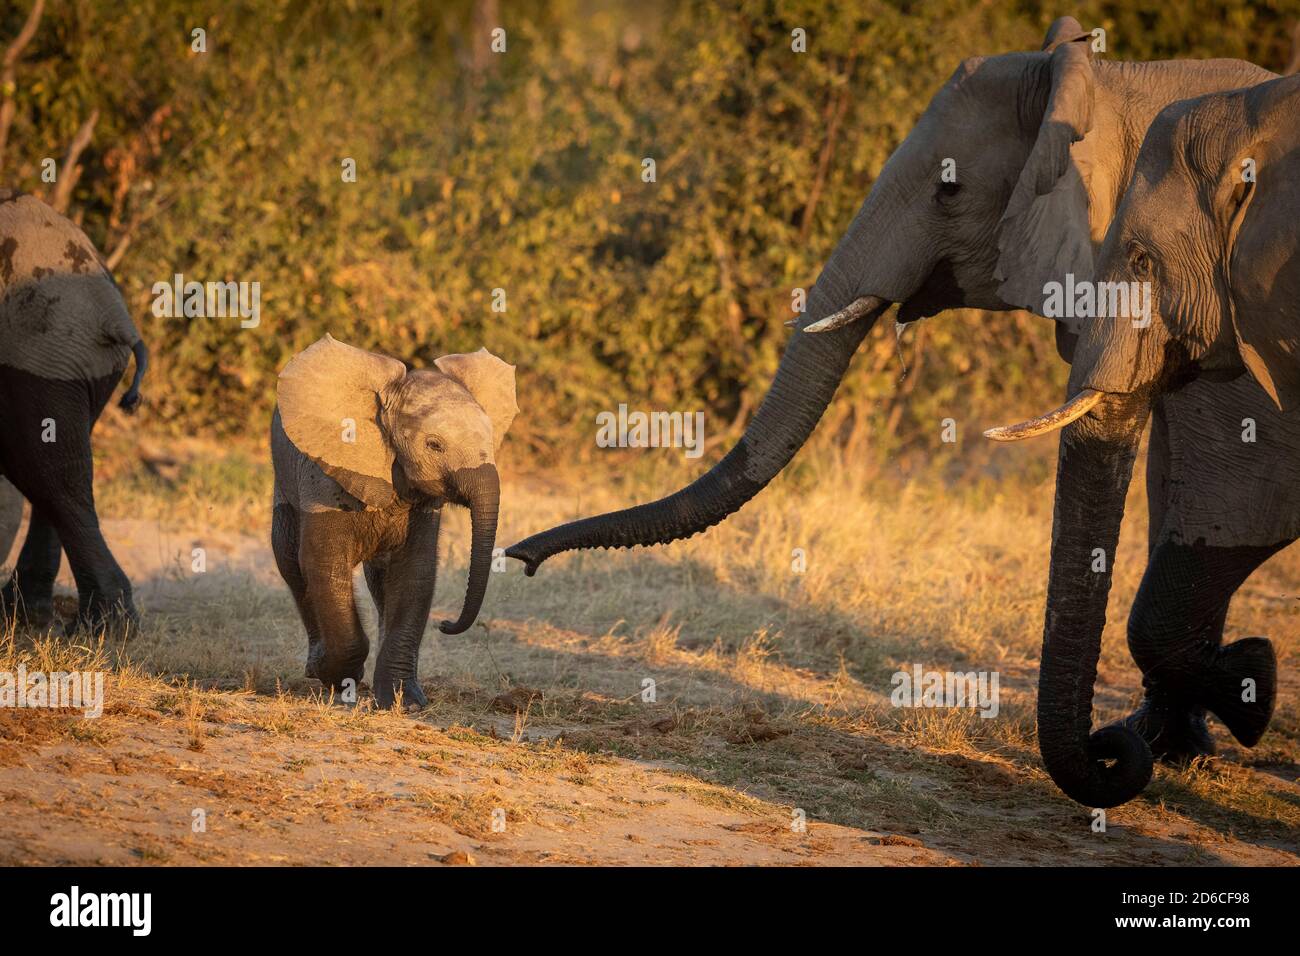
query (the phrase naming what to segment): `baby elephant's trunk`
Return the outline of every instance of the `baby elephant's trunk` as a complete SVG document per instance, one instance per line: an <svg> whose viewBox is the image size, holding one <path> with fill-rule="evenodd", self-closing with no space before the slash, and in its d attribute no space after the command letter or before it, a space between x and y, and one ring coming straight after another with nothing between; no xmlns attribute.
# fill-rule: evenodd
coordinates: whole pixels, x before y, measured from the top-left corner
<svg viewBox="0 0 1300 956"><path fill-rule="evenodd" d="M471 552L466 594L460 618L455 621L443 620L439 628L445 634L461 634L474 623L482 604L492 564L500 496L499 480L495 465L484 464L474 468L461 469L455 473L454 480L457 492L470 509L472 530Z"/></svg>

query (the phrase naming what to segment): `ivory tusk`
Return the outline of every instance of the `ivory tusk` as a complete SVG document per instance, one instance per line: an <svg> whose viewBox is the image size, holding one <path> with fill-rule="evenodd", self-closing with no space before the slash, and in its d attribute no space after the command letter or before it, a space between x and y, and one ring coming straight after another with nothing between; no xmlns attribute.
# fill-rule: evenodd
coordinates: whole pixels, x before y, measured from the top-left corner
<svg viewBox="0 0 1300 956"><path fill-rule="evenodd" d="M1009 442L1022 440L1055 431L1061 429L1085 415L1105 397L1105 393L1091 389L1082 389L1079 394L1060 407L1042 416L1016 424L988 429L984 433L985 437L997 441Z"/></svg>
<svg viewBox="0 0 1300 956"><path fill-rule="evenodd" d="M855 300L843 309L805 327L802 331L810 333L818 333L835 330L862 318L886 303L886 300L876 296L865 296Z"/></svg>

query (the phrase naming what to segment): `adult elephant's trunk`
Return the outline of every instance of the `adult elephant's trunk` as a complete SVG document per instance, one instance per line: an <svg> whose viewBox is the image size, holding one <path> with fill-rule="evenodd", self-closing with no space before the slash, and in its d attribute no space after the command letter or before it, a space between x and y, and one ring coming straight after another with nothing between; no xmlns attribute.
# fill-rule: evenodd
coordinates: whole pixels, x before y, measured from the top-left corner
<svg viewBox="0 0 1300 956"><path fill-rule="evenodd" d="M1093 694L1114 560L1131 472L1152 397L1146 394L1108 395L1094 412L1076 421L1062 432L1059 452L1050 573L1040 671L1037 714L1040 749L1048 774L1069 797L1089 807L1112 807L1138 796L1152 777L1152 756L1144 739L1126 727L1114 724L1091 734Z"/></svg>
<svg viewBox="0 0 1300 956"><path fill-rule="evenodd" d="M813 309L802 319L790 340L769 391L738 443L709 471L688 486L658 501L575 521L532 536L508 548L507 555L524 561L527 575L533 575L541 562L554 554L576 549L646 546L671 542L700 533L734 513L770 482L808 439L833 397L855 351L875 320L891 303L874 298L857 321L831 331L806 335L803 328L858 300L851 292L832 304L831 296L821 290L832 268L829 262L813 295Z"/></svg>
<svg viewBox="0 0 1300 956"><path fill-rule="evenodd" d="M492 464L483 464L475 468L458 471L455 477L456 490L469 507L471 516L471 550L465 598L459 619L455 621L443 620L439 629L446 634L461 634L474 623L482 604L491 568L499 508L500 488L497 470Z"/></svg>

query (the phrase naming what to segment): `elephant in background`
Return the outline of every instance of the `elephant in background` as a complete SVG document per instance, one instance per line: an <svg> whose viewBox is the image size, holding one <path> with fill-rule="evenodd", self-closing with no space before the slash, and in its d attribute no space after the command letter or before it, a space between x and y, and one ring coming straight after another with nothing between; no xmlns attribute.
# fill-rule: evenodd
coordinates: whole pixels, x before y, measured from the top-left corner
<svg viewBox="0 0 1300 956"><path fill-rule="evenodd" d="M1247 62L1228 60L1127 63L1094 60L1090 33L1068 16L1053 23L1040 50L964 60L931 101L912 131L891 156L819 276L767 394L738 442L705 476L657 501L572 522L531 536L506 549L532 575L548 557L568 550L664 544L695 535L724 520L764 488L803 446L825 411L864 336L894 303L904 324L952 308L1044 310L1043 285L1068 273L1088 279L1148 126L1163 107L1188 97L1258 85L1276 76ZM1273 415L1267 395L1249 383L1212 393L1203 385L1159 400L1146 484L1152 521L1149 570L1130 619L1130 638L1137 644L1161 641L1165 629L1201 628L1219 640L1229 600L1241 581L1192 562L1192 572L1183 573L1193 541L1243 545L1254 569L1278 542L1300 535L1300 501L1292 494L1259 499L1258 490L1300 435L1300 416L1273 416L1284 441L1261 444L1243 479L1238 461L1227 466L1210 451L1237 431L1241 407L1262 419ZM1151 678L1139 713L1151 747L1167 760L1213 751L1202 708ZM1040 721L1050 727L1069 692L1046 674L1040 683ZM1125 787L1070 785L1067 794L1093 806L1113 805ZM1060 356L1069 362L1084 323L1069 318L1057 320L1056 337ZM1095 755L1099 762L1113 756L1103 745Z"/></svg>
<svg viewBox="0 0 1300 956"><path fill-rule="evenodd" d="M21 495L13 485L4 478L0 478L0 569L9 566L9 559L13 545L21 529L25 502Z"/></svg>
<svg viewBox="0 0 1300 956"><path fill-rule="evenodd" d="M1214 380L1254 381L1286 413L1300 408L1300 76L1291 76L1243 90L1200 97L1166 107L1147 132L1134 174L1100 252L1098 281L1150 284L1151 315L1119 314L1090 323L1079 340L1070 381L1072 399L1053 415L1012 428L1022 436L1062 427L1043 666L1076 688L1043 750L1057 782L1077 780L1092 772L1087 735L1100 638L1105 617L1109 576L1088 573L1093 548L1114 555L1135 451L1152 402L1162 393L1189 389L1188 381L1209 380L1205 395L1230 387ZM1243 744L1254 745L1269 725L1276 691L1276 660L1269 640L1254 636L1220 648L1209 618L1198 627L1167 633L1162 641L1132 648L1145 674L1216 714ZM1235 416L1238 434L1214 450L1223 467L1222 496L1235 501L1231 484L1253 477L1257 501L1293 497L1300 486L1300 440L1292 433L1268 434L1269 420L1256 421L1260 436L1285 452L1271 472L1260 477L1246 462L1258 452L1239 432L1255 411L1242 405ZM1256 563L1253 552L1197 541L1200 562L1222 579L1239 583ZM1109 730L1117 748L1141 761L1142 727L1131 724ZM1282 537L1262 550L1272 554L1290 542ZM1134 778L1135 793L1147 781Z"/></svg>
<svg viewBox="0 0 1300 956"><path fill-rule="evenodd" d="M380 616L380 644L372 687L379 706L390 707L399 694L407 704L427 705L417 680L417 660L434 593L441 508L448 501L470 509L472 538L466 595L459 619L440 623L443 633L459 634L471 627L481 607L492 562L500 494L495 457L517 412L514 368L487 351L443 356L435 361L436 370L411 370L398 360L340 343L328 335L290 360L280 374L270 437L274 469L273 551L280 572L293 595L308 636L307 675L339 689L347 679L360 683L369 645L355 607L351 573L360 562Z"/></svg>
<svg viewBox="0 0 1300 956"><path fill-rule="evenodd" d="M32 505L30 526L15 569L0 595L0 606L38 623L52 617L53 586L65 550L79 593L79 623L93 627L136 620L131 585L103 539L94 505L91 431L134 354L135 376L119 405L131 413L140 403L140 386L148 361L148 351L130 317L113 278L92 243L77 226L34 197L0 189L0 471Z"/></svg>

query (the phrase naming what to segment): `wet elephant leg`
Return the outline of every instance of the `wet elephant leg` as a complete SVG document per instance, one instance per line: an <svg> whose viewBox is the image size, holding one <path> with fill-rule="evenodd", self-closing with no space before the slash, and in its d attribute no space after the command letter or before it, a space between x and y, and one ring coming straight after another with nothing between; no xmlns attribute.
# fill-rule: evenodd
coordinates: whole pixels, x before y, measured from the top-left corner
<svg viewBox="0 0 1300 956"><path fill-rule="evenodd" d="M290 590L307 634L308 648L305 676L311 678L319 678L318 668L324 649L314 612L308 600L306 580L299 565L299 533L300 517L296 509L290 505L282 503L275 505L272 518L272 547L278 569Z"/></svg>
<svg viewBox="0 0 1300 956"><path fill-rule="evenodd" d="M299 526L298 564L306 589L305 605L313 615L319 631L321 652L315 666L316 676L323 682L337 689L345 689L344 681L351 680L355 688L360 684L369 647L357 610L352 585L352 572L361 559L358 549L358 514L342 512L309 512L301 515Z"/></svg>
<svg viewBox="0 0 1300 956"><path fill-rule="evenodd" d="M1156 757L1172 763L1215 751L1205 720L1206 710L1214 713L1243 745L1253 746L1266 729L1272 712L1276 688L1276 660L1269 640L1254 636L1222 646L1223 631L1231 597L1252 572L1291 541L1268 546L1215 547L1164 542L1154 549L1130 615L1128 629L1128 645L1144 676L1145 697L1142 706L1125 721L1145 738Z"/></svg>
<svg viewBox="0 0 1300 956"><path fill-rule="evenodd" d="M14 570L0 595L0 605L14 611L33 625L44 626L53 619L53 591L62 555L62 547L56 531L47 514L41 510L33 509L26 537Z"/></svg>
<svg viewBox="0 0 1300 956"><path fill-rule="evenodd" d="M436 511L413 511L404 544L390 553L387 568L382 570L382 597L376 596L381 612L383 637L375 666L374 689L377 704L382 707L391 707L400 691L405 706L425 707L428 702L418 683L417 669L419 652L428 621L435 585L440 514Z"/></svg>

